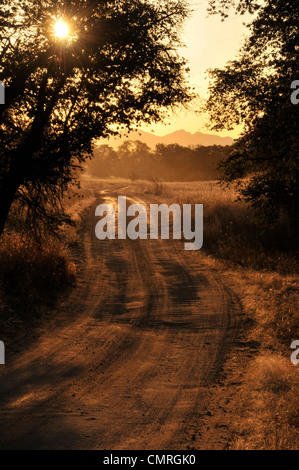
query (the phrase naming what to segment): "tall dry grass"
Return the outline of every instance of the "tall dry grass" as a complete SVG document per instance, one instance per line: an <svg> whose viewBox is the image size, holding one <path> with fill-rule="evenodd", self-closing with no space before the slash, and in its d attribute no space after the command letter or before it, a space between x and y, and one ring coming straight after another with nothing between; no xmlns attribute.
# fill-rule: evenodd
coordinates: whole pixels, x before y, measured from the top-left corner
<svg viewBox="0 0 299 470"><path fill-rule="evenodd" d="M299 403L297 399L299 384L298 368L291 366L288 359L277 353L270 354L263 353L249 363L245 385L243 391L241 414L235 420L234 424L237 430L238 435L232 447L237 450L298 450L299 446Z"/></svg>
<svg viewBox="0 0 299 470"><path fill-rule="evenodd" d="M216 182L196 182L192 183L164 183L159 194L160 202L187 204L204 204L204 239L203 250L217 258L236 265L262 271L274 271L283 274L299 273L298 241L285 221L280 221L276 227L266 229L261 227L255 222L252 211L246 204L236 201L237 197L235 191L221 188ZM156 195L153 187L152 194Z"/></svg>
<svg viewBox="0 0 299 470"><path fill-rule="evenodd" d="M71 260L67 248L59 240L49 236L44 237L40 243L28 235L12 231L2 235L0 242L0 320L2 326L29 319L40 314L44 306L52 305L66 286L73 282L75 275L75 265Z"/></svg>

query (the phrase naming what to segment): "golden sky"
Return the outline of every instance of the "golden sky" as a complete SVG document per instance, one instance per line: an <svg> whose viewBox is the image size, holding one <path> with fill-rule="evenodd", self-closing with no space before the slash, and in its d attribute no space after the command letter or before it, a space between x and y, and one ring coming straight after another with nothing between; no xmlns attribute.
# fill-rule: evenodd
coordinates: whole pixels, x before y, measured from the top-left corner
<svg viewBox="0 0 299 470"><path fill-rule="evenodd" d="M194 12L186 24L184 36L184 41L187 47L182 50L182 55L188 59L191 70L191 84L196 87L196 91L202 99L207 97L208 79L206 72L208 68L223 67L228 60L234 59L243 41L248 29L243 25L244 17L237 17L233 16L222 23L219 15L207 16L207 10L208 0L190 0ZM199 105L196 101L191 106L191 111L177 111L170 119L171 125L161 124L157 124L143 129L148 131L152 131L159 135L163 135L177 130L184 129L192 133L199 131L206 133L212 133L206 127L208 120L208 116L194 114ZM234 138L237 137L240 130L236 130L231 132L225 131L218 135L228 135Z"/></svg>

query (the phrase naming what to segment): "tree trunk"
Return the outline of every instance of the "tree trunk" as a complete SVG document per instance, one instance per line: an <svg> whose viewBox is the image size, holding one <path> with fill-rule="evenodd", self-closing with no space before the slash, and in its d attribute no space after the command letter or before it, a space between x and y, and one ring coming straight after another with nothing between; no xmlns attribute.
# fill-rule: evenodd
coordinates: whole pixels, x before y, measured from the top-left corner
<svg viewBox="0 0 299 470"><path fill-rule="evenodd" d="M0 188L0 238L2 234L7 220L7 218L16 194L19 187L20 183L17 177L13 174L9 174L1 183Z"/></svg>

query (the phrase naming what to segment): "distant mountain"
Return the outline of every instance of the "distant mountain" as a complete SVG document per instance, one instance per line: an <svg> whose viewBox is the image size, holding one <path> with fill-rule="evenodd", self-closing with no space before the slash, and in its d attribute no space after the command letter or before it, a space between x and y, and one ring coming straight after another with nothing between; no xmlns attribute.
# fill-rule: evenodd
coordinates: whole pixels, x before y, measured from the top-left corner
<svg viewBox="0 0 299 470"><path fill-rule="evenodd" d="M197 132L193 134L184 130L180 130L163 136L158 136L148 132L142 131L135 131L130 133L128 137L124 135L119 138L111 138L111 139L99 142L99 144L105 143L116 149L120 145L127 140L133 140L131 141L140 140L153 149L158 144L163 144L167 145L172 144L178 144L182 146L189 146L193 147L198 145L205 146L219 145L221 146L232 145L234 141L229 137L222 137L211 134L205 134L201 132Z"/></svg>

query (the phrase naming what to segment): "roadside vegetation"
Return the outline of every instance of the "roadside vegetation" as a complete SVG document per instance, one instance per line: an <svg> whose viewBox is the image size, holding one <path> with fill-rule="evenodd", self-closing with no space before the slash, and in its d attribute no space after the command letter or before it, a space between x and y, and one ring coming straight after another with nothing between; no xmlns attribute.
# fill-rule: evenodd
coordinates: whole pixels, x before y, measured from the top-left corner
<svg viewBox="0 0 299 470"><path fill-rule="evenodd" d="M65 236L60 238L45 229L38 236L24 227L22 217L19 217L18 222L12 217L8 222L7 227L1 238L0 249L0 312L2 337L10 332L14 332L17 327L22 328L23 322L35 323L47 312L54 307L60 297L75 280L76 269L70 249L68 240Z"/></svg>
<svg viewBox="0 0 299 470"><path fill-rule="evenodd" d="M293 341L299 338L299 285L298 276L290 275L281 275L274 272L270 273L259 273L253 270L248 270L241 269L229 274L232 283L232 287L241 299L246 317L241 333L244 342L242 354L243 359L239 365L241 377L235 412L233 416L232 423L235 434L231 447L235 449L273 450L294 450L299 448L299 406L298 401L299 373L298 366L292 364L290 358L292 351L289 347Z"/></svg>

